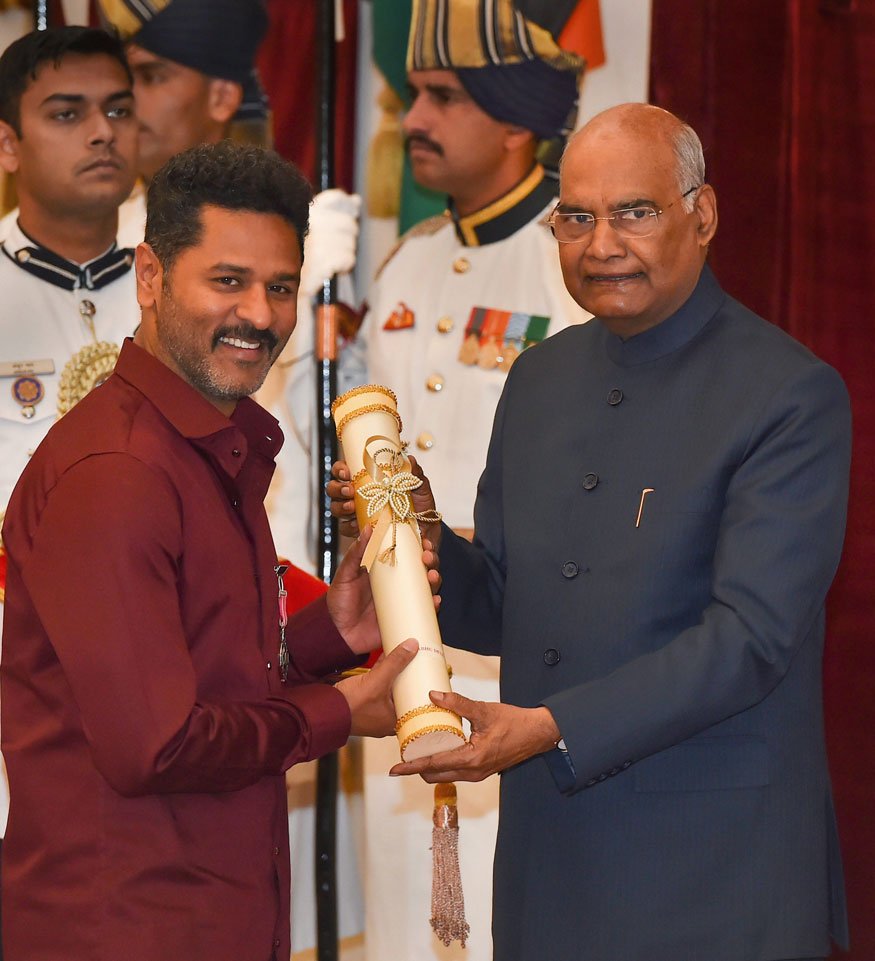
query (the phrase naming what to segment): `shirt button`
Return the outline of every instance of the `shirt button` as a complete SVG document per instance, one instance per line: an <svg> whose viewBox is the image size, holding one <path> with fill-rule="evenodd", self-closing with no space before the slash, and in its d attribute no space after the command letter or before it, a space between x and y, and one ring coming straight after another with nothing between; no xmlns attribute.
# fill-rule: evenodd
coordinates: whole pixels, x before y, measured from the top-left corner
<svg viewBox="0 0 875 961"><path fill-rule="evenodd" d="M279 939L275 939L273 943L274 948L279 948L281 944L280 940Z"/></svg>
<svg viewBox="0 0 875 961"><path fill-rule="evenodd" d="M271 670L272 666L272 662L270 661L268 661L266 665L268 671Z"/></svg>
<svg viewBox="0 0 875 961"><path fill-rule="evenodd" d="M458 257L453 263L452 268L455 273L462 274L467 273L470 269L471 266L469 261L464 257Z"/></svg>
<svg viewBox="0 0 875 961"><path fill-rule="evenodd" d="M238 509L239 507L239 499L235 497L232 501L232 505L234 509Z"/></svg>
<svg viewBox="0 0 875 961"><path fill-rule="evenodd" d="M579 572L579 567L574 561L569 561L564 563L561 569L562 574L566 579L571 579L577 576Z"/></svg>
<svg viewBox="0 0 875 961"><path fill-rule="evenodd" d="M416 442L418 449L425 451L432 449L434 445L434 437L429 431L423 431L418 436Z"/></svg>
<svg viewBox="0 0 875 961"><path fill-rule="evenodd" d="M232 449L231 453L233 457L238 458L242 455L239 449L235 448L236 449Z"/></svg>
<svg viewBox="0 0 875 961"><path fill-rule="evenodd" d="M554 666L560 662L560 654L558 650L551 648L549 648L544 651L543 657L544 663L549 666Z"/></svg>
<svg viewBox="0 0 875 961"><path fill-rule="evenodd" d="M426 384L427 389L431 392L437 393L441 391L444 385L444 378L439 374L435 373L428 377Z"/></svg>
<svg viewBox="0 0 875 961"><path fill-rule="evenodd" d="M437 322L437 331L442 334L449 334L454 328L454 322L451 316L443 316Z"/></svg>
<svg viewBox="0 0 875 961"><path fill-rule="evenodd" d="M584 477L582 484L584 490L590 491L594 489L599 482L599 478L597 474L593 473L587 473Z"/></svg>
<svg viewBox="0 0 875 961"><path fill-rule="evenodd" d="M622 390L618 388L611 389L607 396L607 401L610 406L618 406L622 401L624 396Z"/></svg>
<svg viewBox="0 0 875 961"><path fill-rule="evenodd" d="M274 856L278 856L280 852L280 850L278 846L274 846L273 850L273 854Z"/></svg>

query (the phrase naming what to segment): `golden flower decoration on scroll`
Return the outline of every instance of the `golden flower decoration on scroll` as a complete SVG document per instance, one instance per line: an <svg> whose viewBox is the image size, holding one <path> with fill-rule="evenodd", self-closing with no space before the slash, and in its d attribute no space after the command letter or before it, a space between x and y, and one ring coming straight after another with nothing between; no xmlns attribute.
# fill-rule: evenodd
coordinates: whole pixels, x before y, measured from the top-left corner
<svg viewBox="0 0 875 961"><path fill-rule="evenodd" d="M389 505L396 522L406 522L413 517L412 504L407 494L421 486L421 481L410 472L402 471L394 474L386 474L379 480L362 486L358 492L367 502L367 515L371 519Z"/></svg>
<svg viewBox="0 0 875 961"><path fill-rule="evenodd" d="M391 515L392 533L392 545L379 555L380 561L395 564L396 538L397 524L414 522L435 523L441 521L440 513L433 510L418 512L413 510L410 493L421 486L422 481L408 470L409 463L403 454L391 448L383 448L372 454L372 464L379 472L380 476L358 488L356 493L366 501L368 519L374 518L388 507Z"/></svg>

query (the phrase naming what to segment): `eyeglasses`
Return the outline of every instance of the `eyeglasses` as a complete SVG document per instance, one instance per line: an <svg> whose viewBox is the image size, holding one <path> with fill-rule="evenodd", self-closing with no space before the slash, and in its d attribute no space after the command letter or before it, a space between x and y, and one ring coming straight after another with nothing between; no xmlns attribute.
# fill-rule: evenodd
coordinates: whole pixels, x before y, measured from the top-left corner
<svg viewBox="0 0 875 961"><path fill-rule="evenodd" d="M586 212L561 213L554 210L547 222L555 239L560 243L574 243L584 241L592 235L597 221L607 221L620 236L633 239L642 238L652 235L657 229L659 216L698 189L699 185L690 188L679 198L662 209L657 209L650 205L641 205L620 209L608 216L598 217Z"/></svg>

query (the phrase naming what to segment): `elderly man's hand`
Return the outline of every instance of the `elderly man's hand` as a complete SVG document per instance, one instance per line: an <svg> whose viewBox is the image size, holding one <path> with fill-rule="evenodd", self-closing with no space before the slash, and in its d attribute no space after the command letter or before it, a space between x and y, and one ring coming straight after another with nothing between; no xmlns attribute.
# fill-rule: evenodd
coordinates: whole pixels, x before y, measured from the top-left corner
<svg viewBox="0 0 875 961"><path fill-rule="evenodd" d="M327 483L326 490L331 501L331 512L339 521L339 530L344 536L357 537L359 530L355 512L355 494L348 465L342 461L336 461L332 467L332 480ZM435 510L436 505L429 481L414 457L410 456L411 472L422 481L422 485L411 493L413 509L417 514ZM430 548L436 552L439 548L441 532L440 523L424 524L420 522L420 530L425 542L429 542Z"/></svg>
<svg viewBox="0 0 875 961"><path fill-rule="evenodd" d="M471 722L471 737L469 743L453 750L393 766L389 772L392 776L418 774L429 783L457 781L480 781L491 775L505 770L535 755L553 749L561 735L549 710L545 707L527 709L500 703L474 701L457 694L432 691L430 696L434 703L460 714Z"/></svg>

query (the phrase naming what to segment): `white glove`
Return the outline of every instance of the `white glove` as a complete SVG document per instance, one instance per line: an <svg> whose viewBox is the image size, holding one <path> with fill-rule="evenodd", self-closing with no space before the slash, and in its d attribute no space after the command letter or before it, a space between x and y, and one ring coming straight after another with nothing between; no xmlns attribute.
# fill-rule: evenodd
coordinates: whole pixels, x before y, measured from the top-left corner
<svg viewBox="0 0 875 961"><path fill-rule="evenodd" d="M348 273L355 265L357 240L359 231L358 218L362 200L357 194L349 194L340 189L333 188L317 193L311 205L309 215L309 231L305 240L305 253L300 288L302 294L310 298L318 291L325 281L335 274Z"/></svg>

